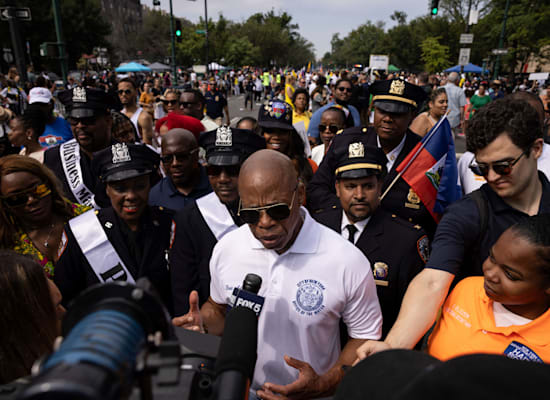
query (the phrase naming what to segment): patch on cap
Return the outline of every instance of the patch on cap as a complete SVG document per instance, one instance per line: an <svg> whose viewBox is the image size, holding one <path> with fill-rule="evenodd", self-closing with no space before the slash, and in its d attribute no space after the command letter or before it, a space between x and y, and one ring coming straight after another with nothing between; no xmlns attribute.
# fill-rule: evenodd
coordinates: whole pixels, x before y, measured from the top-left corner
<svg viewBox="0 0 550 400"><path fill-rule="evenodd" d="M285 114L286 108L285 104L280 102L274 102L272 105L272 112L270 112L270 115L278 119L282 117Z"/></svg>
<svg viewBox="0 0 550 400"><path fill-rule="evenodd" d="M390 94L393 94L401 96L404 94L405 89L405 85L404 81L398 80L394 80L391 84L389 91Z"/></svg>
<svg viewBox="0 0 550 400"><path fill-rule="evenodd" d="M217 129L216 133L216 137L215 146L232 146L233 142L232 137L232 132L230 128L226 126L222 126Z"/></svg>
<svg viewBox="0 0 550 400"><path fill-rule="evenodd" d="M363 143L359 142L355 142L357 143L351 143L348 148L348 157L351 158L360 158L364 157L365 154L364 147Z"/></svg>
<svg viewBox="0 0 550 400"><path fill-rule="evenodd" d="M118 143L111 146L112 153L112 163L114 164L131 161L131 158L128 147L127 147L126 143Z"/></svg>
<svg viewBox="0 0 550 400"><path fill-rule="evenodd" d="M73 89L73 94L72 101L75 102L83 102L83 103L87 102L86 89L82 87L77 87Z"/></svg>

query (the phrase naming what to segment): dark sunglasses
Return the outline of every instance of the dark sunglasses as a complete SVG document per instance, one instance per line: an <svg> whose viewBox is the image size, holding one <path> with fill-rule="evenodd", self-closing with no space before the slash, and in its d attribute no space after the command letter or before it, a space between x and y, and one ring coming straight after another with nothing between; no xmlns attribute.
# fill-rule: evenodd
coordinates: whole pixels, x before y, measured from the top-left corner
<svg viewBox="0 0 550 400"><path fill-rule="evenodd" d="M165 104L170 105L174 105L178 104L179 101L177 100L162 100L162 103Z"/></svg>
<svg viewBox="0 0 550 400"><path fill-rule="evenodd" d="M169 164L173 162L173 161L175 157L177 161L184 162L190 160L191 156L199 150L200 149L196 148L187 153L182 153L170 154L164 155L160 158L163 163Z"/></svg>
<svg viewBox="0 0 550 400"><path fill-rule="evenodd" d="M489 174L489 168L492 168L495 173L499 175L504 176L511 174L512 168L521 158L523 156L527 154L529 150L520 154L516 159L508 161L501 161L493 163L488 164L482 163L476 163L474 158L470 163L469 167L474 174L485 177Z"/></svg>
<svg viewBox="0 0 550 400"><path fill-rule="evenodd" d="M188 108L198 103L196 102L181 102L180 105L184 108Z"/></svg>
<svg viewBox="0 0 550 400"><path fill-rule="evenodd" d="M319 132L325 132L325 131L328 127L329 131L333 134L335 134L341 129L335 125L329 125L319 124L318 128L319 130Z"/></svg>
<svg viewBox="0 0 550 400"><path fill-rule="evenodd" d="M338 87L337 90L341 92L346 92L350 93L352 92L352 88L342 87Z"/></svg>
<svg viewBox="0 0 550 400"><path fill-rule="evenodd" d="M68 117L67 120L68 121L70 125L75 126L79 124L79 123L85 126L95 125L97 119L96 115L91 117L79 118Z"/></svg>
<svg viewBox="0 0 550 400"><path fill-rule="evenodd" d="M225 171L227 175L232 176L234 177L239 175L240 169L240 165L236 164L238 165L219 166L215 165L210 165L206 166L207 174L210 176L218 176L223 172L221 171Z"/></svg>
<svg viewBox="0 0 550 400"><path fill-rule="evenodd" d="M296 192L295 188L290 204L282 203L278 203L271 205L261 207L241 208L242 206L241 202L239 199L238 215L241 217L242 221L248 224L256 224L259 220L261 211L265 209L265 211L269 217L276 221L280 221L284 220L289 217L292 209Z"/></svg>
<svg viewBox="0 0 550 400"><path fill-rule="evenodd" d="M6 196L1 197L6 206L10 208L14 208L24 206L28 203L29 199L31 196L36 199L41 199L51 194L51 189L45 183L41 183L35 185L32 187L23 191Z"/></svg>
<svg viewBox="0 0 550 400"><path fill-rule="evenodd" d="M132 93L132 91L128 89L124 90L118 90L118 93L119 95L124 94L128 95Z"/></svg>

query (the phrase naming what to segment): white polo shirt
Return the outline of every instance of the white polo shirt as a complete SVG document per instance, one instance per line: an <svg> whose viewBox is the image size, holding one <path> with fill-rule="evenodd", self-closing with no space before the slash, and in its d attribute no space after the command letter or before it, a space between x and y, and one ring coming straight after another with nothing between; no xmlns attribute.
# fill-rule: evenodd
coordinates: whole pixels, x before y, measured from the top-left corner
<svg viewBox="0 0 550 400"><path fill-rule="evenodd" d="M474 157L473 152L465 151L458 161L457 165L459 177L459 182L462 188L463 193L467 194L481 187L486 181L484 177L476 175L469 168L470 163ZM546 177L550 179L550 145L544 142L541 156L537 159L538 169L546 175Z"/></svg>
<svg viewBox="0 0 550 400"><path fill-rule="evenodd" d="M266 382L278 384L289 384L297 379L298 371L284 363L284 354L308 362L319 375L327 372L336 362L340 354L339 321L342 317L348 328L348 333L352 338L367 339L379 339L381 335L382 317L369 261L362 252L335 232L313 220L305 209L300 208L305 220L292 247L282 255L267 249L254 236L246 224L224 236L214 248L210 263L211 280L210 295L216 303L227 304L234 288L240 287L247 273L254 273L262 277L262 285L258 295L265 297L265 303L259 318L257 358L252 386L252 390L257 390Z"/></svg>

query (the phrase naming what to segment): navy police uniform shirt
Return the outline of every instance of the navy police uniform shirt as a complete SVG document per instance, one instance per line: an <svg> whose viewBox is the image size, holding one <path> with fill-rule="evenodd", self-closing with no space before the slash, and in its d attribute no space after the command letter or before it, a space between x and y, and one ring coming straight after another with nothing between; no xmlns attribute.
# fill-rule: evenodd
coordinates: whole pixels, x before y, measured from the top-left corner
<svg viewBox="0 0 550 400"><path fill-rule="evenodd" d="M221 92L217 90L213 92L211 91L207 91L204 96L206 101L206 113L210 118L215 119L223 116L223 110L226 105L227 107L227 101L224 96Z"/></svg>
<svg viewBox="0 0 550 400"><path fill-rule="evenodd" d="M366 128L354 127L345 130L334 137L329 149L307 187L307 207L313 215L324 210L335 208L340 208L340 202L335 192L335 172L339 157L334 149L343 149L347 152L348 146L356 140L358 135L367 135L367 145L378 148L376 131L372 127ZM431 239L434 235L437 224L418 196L405 180L400 178L391 189L381 202L381 207L414 224L420 225L427 233ZM396 159L391 169L383 180L382 194L398 174L396 169L421 139L418 135L407 129L405 136L405 140L403 148Z"/></svg>
<svg viewBox="0 0 550 400"><path fill-rule="evenodd" d="M484 184L480 189L483 193L487 201L488 213L487 227L484 233L480 232L480 213L478 207L470 195L450 205L446 210L438 226L432 247L432 253L426 267L447 271L455 275L458 280L467 276L482 275L482 264L488 256L490 249L504 231L512 225L528 215L510 206L490 188L489 184ZM544 173L538 171L539 177L542 184L542 195L538 213L550 213L550 184Z"/></svg>

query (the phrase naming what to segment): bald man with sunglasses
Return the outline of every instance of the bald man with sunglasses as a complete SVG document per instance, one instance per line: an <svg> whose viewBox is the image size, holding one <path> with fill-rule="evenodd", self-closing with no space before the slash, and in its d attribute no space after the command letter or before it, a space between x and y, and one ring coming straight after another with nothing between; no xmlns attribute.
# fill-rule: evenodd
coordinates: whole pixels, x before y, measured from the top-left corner
<svg viewBox="0 0 550 400"><path fill-rule="evenodd" d="M525 102L506 98L494 101L481 109L468 123L467 147L475 156L475 162L471 165L475 172L483 176L487 183L447 208L437 228L430 257L424 270L413 279L405 294L398 318L383 342L368 342L358 350L358 357L362 359L376 352L393 348L412 348L431 327L452 283L468 276L482 275L482 264L489 255L489 250L504 231L516 222L525 217L550 212L550 184L544 173L537 170L537 160L541 155L543 146L542 131L535 109Z"/></svg>
<svg viewBox="0 0 550 400"><path fill-rule="evenodd" d="M374 281L369 262L362 252L336 232L314 221L302 204L306 192L290 159L282 153L272 150L261 150L252 155L243 165L239 177L240 202L238 214L246 224L224 236L214 249L210 263L211 276L210 297L199 311L194 292L190 298L191 308L187 315L175 319L173 323L186 327L219 335L223 334L225 313L234 288L239 287L248 273L254 273L260 276L263 282L258 294L266 299L259 317L257 358L251 389L251 397L272 400L284 398L314 398L331 396L342 377L346 366L354 360L356 348L366 340L380 338L382 318ZM345 322L350 338L344 348L340 347L339 326L340 318Z"/></svg>

